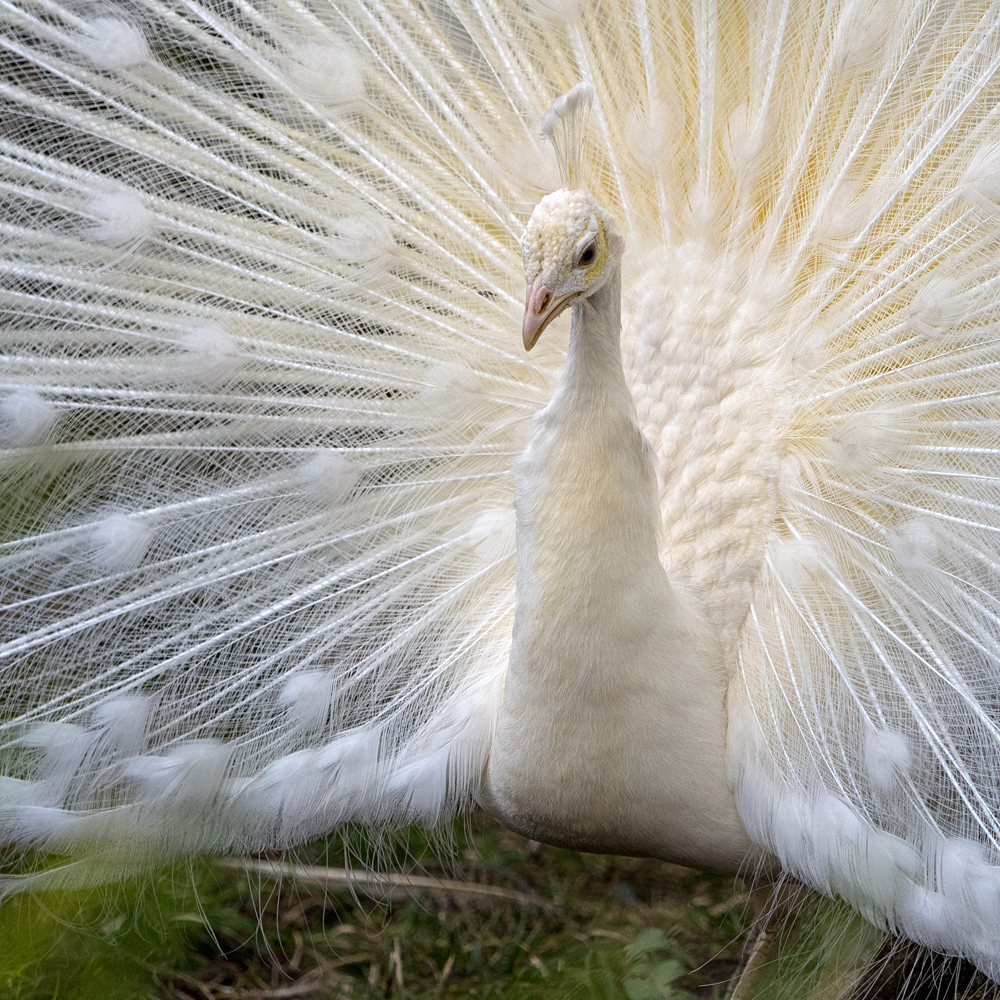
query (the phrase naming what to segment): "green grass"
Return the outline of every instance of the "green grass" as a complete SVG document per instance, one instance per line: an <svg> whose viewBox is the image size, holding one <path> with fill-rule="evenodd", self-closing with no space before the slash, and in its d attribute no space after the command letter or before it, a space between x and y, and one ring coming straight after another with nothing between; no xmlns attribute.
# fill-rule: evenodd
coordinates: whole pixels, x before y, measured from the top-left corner
<svg viewBox="0 0 1000 1000"><path fill-rule="evenodd" d="M503 887L524 894L529 903L450 890L386 888L355 897L350 890L319 889L287 879L279 883L246 870L226 868L206 859L158 873L140 883L93 891L16 897L0 905L0 997L21 1000L106 1000L263 997L452 998L651 1000L722 997L737 966L748 919L741 885L729 879L650 860L580 854L537 845L484 820L476 820L471 833L457 826L449 859L440 861L440 849L415 830L385 858L392 867L459 881ZM345 853L365 854L367 843L356 838L347 846L337 838L302 851L298 861L342 867Z"/></svg>

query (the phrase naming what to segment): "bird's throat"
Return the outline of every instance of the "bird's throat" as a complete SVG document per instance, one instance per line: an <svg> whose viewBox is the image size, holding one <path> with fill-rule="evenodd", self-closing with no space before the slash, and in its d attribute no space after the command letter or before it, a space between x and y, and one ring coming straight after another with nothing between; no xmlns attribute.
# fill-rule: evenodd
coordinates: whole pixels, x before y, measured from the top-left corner
<svg viewBox="0 0 1000 1000"><path fill-rule="evenodd" d="M573 307L570 345L565 370L549 405L536 417L529 445L516 469L518 556L516 637L541 636L557 623L591 651L573 654L580 669L600 669L599 647L608 640L609 628L619 633L624 619L632 620L649 592L647 577L666 584L657 553L659 518L652 454L636 426L633 401L623 373L620 349L620 280L616 274L605 286ZM548 669L549 656L530 657L537 669Z"/></svg>

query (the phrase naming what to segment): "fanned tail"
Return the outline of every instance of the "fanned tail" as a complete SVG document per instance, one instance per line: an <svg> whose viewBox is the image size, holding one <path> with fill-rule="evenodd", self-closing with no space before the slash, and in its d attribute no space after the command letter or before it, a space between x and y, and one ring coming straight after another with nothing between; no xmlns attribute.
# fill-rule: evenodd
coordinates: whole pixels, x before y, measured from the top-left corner
<svg viewBox="0 0 1000 1000"><path fill-rule="evenodd" d="M496 10L458 15L347 4L337 11L282 4L141 3L100 12L28 1L3 12L2 264L3 354L2 640L0 837L6 842L91 860L61 871L63 880L98 878L190 850L287 846L346 821L436 821L473 800L488 750L509 641L513 582L510 466L529 418L543 402L557 350L526 359L517 350L518 216L538 196L539 118L552 96L515 72L518 61ZM518 151L509 174L496 161L498 142Z"/></svg>
<svg viewBox="0 0 1000 1000"><path fill-rule="evenodd" d="M4 369L0 417L3 447L0 829L5 842L80 858L62 876L87 880L191 849L284 847L343 821L435 820L475 799L501 690L513 614L511 462L562 358L551 337L528 357L517 350L520 220L559 179L538 128L550 103L580 81L595 94L580 180L615 214L627 236L623 352L640 422L660 464L664 559L673 578L703 604L732 653L730 764L744 822L797 876L930 946L973 958L989 975L1000 976L998 530L997 289L1000 151L993 98L1000 66L1000 22L995 8L941 3L411 5L147 2L88 11L29 0L3 8L0 165Z"/></svg>
<svg viewBox="0 0 1000 1000"><path fill-rule="evenodd" d="M799 374L785 384L779 418L772 531L761 553L739 642L738 667L731 693L731 765L742 813L752 837L770 846L786 868L819 890L845 898L870 918L933 948L967 956L994 978L1000 971L1000 801L997 696L1000 674L998 373L997 187L996 122L988 101L1000 68L1000 31L995 12L960 6L855 4L845 5L800 101L801 120L783 158L764 216L762 243L785 274L800 319L787 327ZM729 134L743 136L759 116L752 109ZM812 190L810 215L796 206Z"/></svg>

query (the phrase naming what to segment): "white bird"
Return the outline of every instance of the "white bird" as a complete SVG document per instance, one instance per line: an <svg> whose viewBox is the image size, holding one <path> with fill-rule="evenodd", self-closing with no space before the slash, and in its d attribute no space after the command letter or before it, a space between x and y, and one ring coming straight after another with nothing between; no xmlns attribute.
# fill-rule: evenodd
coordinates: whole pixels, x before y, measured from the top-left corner
<svg viewBox="0 0 1000 1000"><path fill-rule="evenodd" d="M700 603L672 587L659 556L660 509L652 453L636 422L634 405L621 362L621 260L624 243L611 216L584 192L562 189L545 197L531 217L523 240L528 286L523 324L523 345L530 351L549 322L572 303L574 313L566 366L549 405L536 416L528 448L516 466L517 554L516 605L512 645L497 730L491 745L484 792L491 811L532 838L594 850L661 857L735 872L760 852L746 835L726 776L726 663Z"/></svg>
<svg viewBox="0 0 1000 1000"><path fill-rule="evenodd" d="M156 0L104 6L9 0L0 13L2 394L0 840L12 850L5 887L91 883L193 851L285 849L344 823L437 823L480 802L510 826L550 842L663 857L727 871L779 868L930 948L966 957L1000 980L1000 463L998 260L1000 249L1000 13L993 6L916 0L574 2L417 4ZM548 322L572 305L569 351Z"/></svg>

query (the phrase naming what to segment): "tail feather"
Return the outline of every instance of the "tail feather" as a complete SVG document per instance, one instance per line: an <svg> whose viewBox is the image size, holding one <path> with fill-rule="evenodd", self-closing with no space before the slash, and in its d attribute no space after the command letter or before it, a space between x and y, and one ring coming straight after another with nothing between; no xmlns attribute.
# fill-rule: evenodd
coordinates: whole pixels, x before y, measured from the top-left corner
<svg viewBox="0 0 1000 1000"><path fill-rule="evenodd" d="M191 849L281 847L349 820L435 819L475 794L488 748L512 613L512 533L485 522L510 503L509 467L525 422L542 402L556 352L528 361L513 350L518 224L508 186L499 185L489 142L508 131L538 152L539 143L487 69L501 36L491 15L489 60L460 21L404 8L391 15L358 4L330 14L287 5L271 8L145 3L96 18L28 2L4 15L6 125L2 148L5 392L0 413L9 475L3 507L4 739L12 784L3 797L10 840L91 859L73 877L130 856L136 864ZM453 47L480 67L470 80Z"/></svg>

